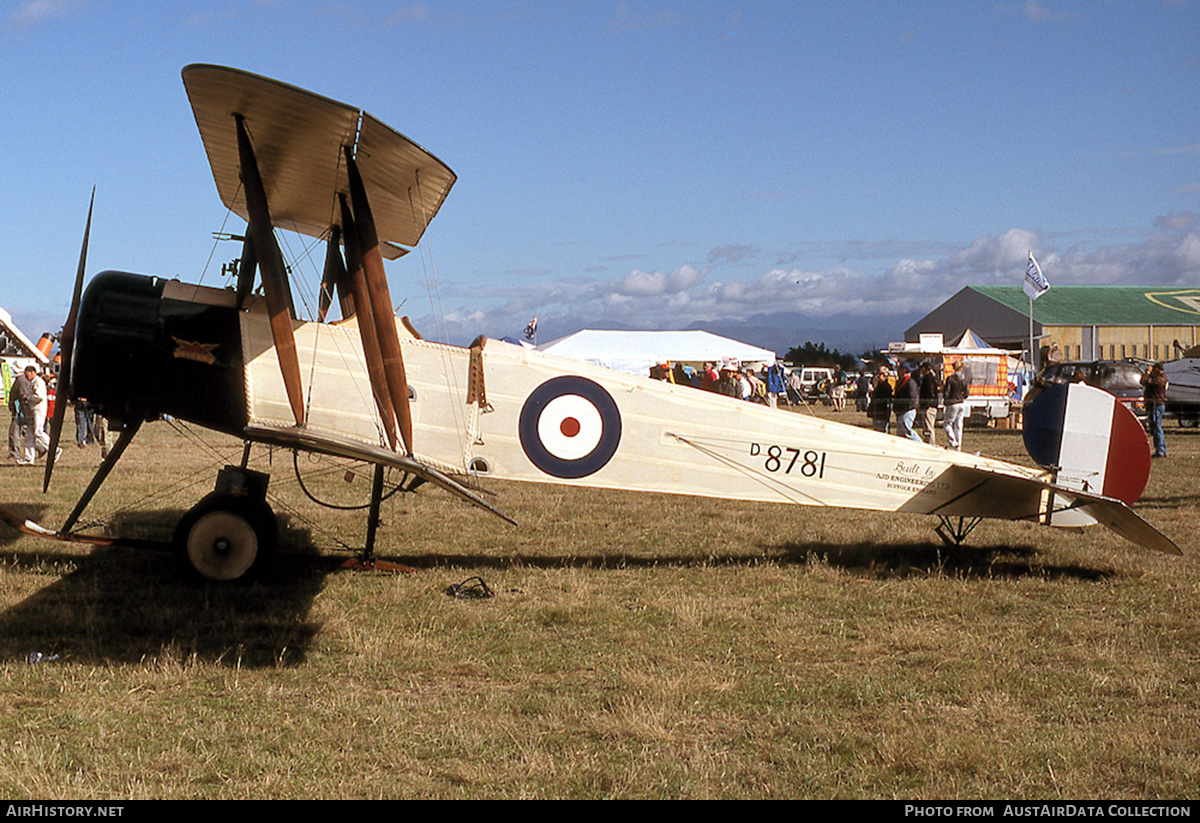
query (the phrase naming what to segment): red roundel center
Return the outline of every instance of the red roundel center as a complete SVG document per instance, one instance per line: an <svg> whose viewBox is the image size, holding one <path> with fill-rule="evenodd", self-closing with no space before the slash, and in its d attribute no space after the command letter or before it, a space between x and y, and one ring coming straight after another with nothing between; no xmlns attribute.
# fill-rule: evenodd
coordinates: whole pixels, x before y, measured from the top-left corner
<svg viewBox="0 0 1200 823"><path fill-rule="evenodd" d="M560 424L560 432L566 437L575 437L581 432L581 424L575 417L565 417Z"/></svg>

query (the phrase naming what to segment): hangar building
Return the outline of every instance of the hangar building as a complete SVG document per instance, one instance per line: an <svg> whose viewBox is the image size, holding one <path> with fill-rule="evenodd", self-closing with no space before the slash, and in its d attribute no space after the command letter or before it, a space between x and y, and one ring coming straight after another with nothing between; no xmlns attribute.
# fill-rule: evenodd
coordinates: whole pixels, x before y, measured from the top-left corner
<svg viewBox="0 0 1200 823"><path fill-rule="evenodd" d="M1178 356L1175 343L1185 349L1200 343L1200 288L1054 286L1033 303L1033 333L1041 365L1052 346L1057 345L1063 361L1134 358L1169 360ZM1021 286L967 286L905 331L905 341L917 341L922 333L941 333L945 339L957 339L968 327L991 345L1014 350L1028 350L1029 338L1029 301Z"/></svg>

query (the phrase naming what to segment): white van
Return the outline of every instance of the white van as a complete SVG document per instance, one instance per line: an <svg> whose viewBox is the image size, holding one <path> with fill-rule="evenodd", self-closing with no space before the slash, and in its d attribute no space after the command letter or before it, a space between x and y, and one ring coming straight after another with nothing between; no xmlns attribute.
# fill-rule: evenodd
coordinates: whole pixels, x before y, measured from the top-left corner
<svg viewBox="0 0 1200 823"><path fill-rule="evenodd" d="M828 381L833 377L833 369L826 367L799 367L794 371L799 372L801 389L803 396L808 397L827 395Z"/></svg>

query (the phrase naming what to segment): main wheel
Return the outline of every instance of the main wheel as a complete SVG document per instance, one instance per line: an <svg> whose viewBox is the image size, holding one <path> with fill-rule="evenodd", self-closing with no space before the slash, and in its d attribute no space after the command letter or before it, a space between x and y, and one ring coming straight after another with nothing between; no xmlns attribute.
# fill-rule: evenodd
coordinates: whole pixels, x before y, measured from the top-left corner
<svg viewBox="0 0 1200 823"><path fill-rule="evenodd" d="M237 580L247 574L259 559L273 549L277 534L277 524L269 506L264 502L210 494L183 517L176 529L175 542L194 570L207 579L221 581Z"/></svg>

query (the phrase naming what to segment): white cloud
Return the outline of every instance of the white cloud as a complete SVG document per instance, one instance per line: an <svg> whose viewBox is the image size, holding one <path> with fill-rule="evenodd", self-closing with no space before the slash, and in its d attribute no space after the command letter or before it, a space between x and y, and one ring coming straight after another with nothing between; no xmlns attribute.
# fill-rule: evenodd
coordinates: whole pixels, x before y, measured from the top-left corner
<svg viewBox="0 0 1200 823"><path fill-rule="evenodd" d="M613 295L633 297L644 296L675 295L690 289L704 279L704 272L687 265L668 273L633 270L619 280L610 281L609 287Z"/></svg>
<svg viewBox="0 0 1200 823"><path fill-rule="evenodd" d="M1051 20L1052 16L1048 10L1040 3L1033 0L1028 0L1023 5L1023 13L1031 22L1043 22Z"/></svg>
<svg viewBox="0 0 1200 823"><path fill-rule="evenodd" d="M1173 214L1160 216L1155 219L1154 223L1157 227L1168 230L1182 231L1186 231L1191 229L1197 225L1197 215L1190 211Z"/></svg>
<svg viewBox="0 0 1200 823"><path fill-rule="evenodd" d="M951 265L965 268L982 273L994 272L1010 268L1016 265L1025 266L1029 251L1039 251L1038 236L1034 232L1013 228L997 237L983 237L977 239L952 259Z"/></svg>
<svg viewBox="0 0 1200 823"><path fill-rule="evenodd" d="M885 268L873 270L844 265L816 268L777 265L750 279L707 280L708 271L687 264L668 272L632 269L623 277L602 281L546 279L509 288L504 299L488 309L455 316L451 326L471 320L476 325L463 328L459 336L466 340L481 332L491 335L517 334L536 309L544 329L550 330L556 317L587 324L619 323L631 328L681 328L697 321L744 320L759 314L798 312L820 318L841 313L870 320L929 311L968 285L1021 285L1029 250L1033 250L1052 285L1200 285L1200 232L1195 215L1187 212L1157 218L1156 230L1137 243L1086 249L1079 246L1059 249L1043 244L1037 232L1015 228L956 247L939 240L925 245L930 254L922 257L913 243L895 244L895 251L905 253ZM879 256L850 254L862 243L845 243L846 257L874 266ZM823 252L837 251L825 244Z"/></svg>
<svg viewBox="0 0 1200 823"><path fill-rule="evenodd" d="M51 19L62 19L67 17L82 5L81 0L27 0L15 10L8 15L5 20L6 28L13 31L23 31Z"/></svg>
<svg viewBox="0 0 1200 823"><path fill-rule="evenodd" d="M759 247L752 245L726 245L712 249L707 256L710 263L725 262L738 262L755 258L761 253Z"/></svg>

